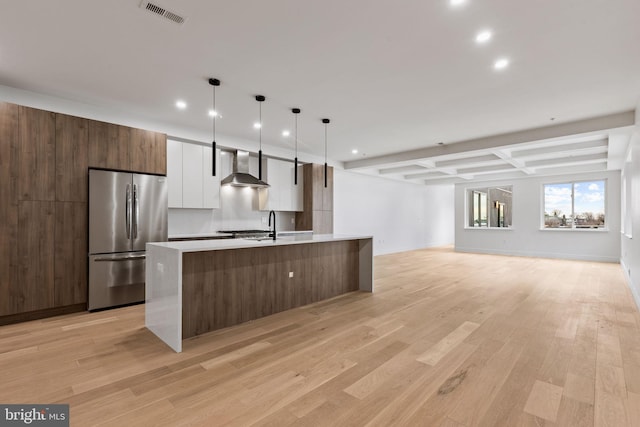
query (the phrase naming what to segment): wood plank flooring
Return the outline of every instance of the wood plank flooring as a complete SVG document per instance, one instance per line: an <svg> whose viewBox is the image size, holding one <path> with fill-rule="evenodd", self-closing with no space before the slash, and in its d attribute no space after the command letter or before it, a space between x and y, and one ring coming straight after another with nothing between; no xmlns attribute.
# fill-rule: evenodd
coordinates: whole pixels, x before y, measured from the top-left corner
<svg viewBox="0 0 640 427"><path fill-rule="evenodd" d="M375 294L352 293L186 340L183 353L177 355L144 328L144 309L142 305L95 313L82 313L0 327L0 403L70 403L71 426L173 426L190 425L213 426L512 426L640 426L640 316L617 264L455 253L451 248L439 248L375 257Z"/></svg>

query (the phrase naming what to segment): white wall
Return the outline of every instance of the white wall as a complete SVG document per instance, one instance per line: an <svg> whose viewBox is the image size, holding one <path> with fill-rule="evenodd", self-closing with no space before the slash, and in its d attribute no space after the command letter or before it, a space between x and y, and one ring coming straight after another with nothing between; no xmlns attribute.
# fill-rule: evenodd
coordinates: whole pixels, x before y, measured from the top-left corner
<svg viewBox="0 0 640 427"><path fill-rule="evenodd" d="M334 168L334 232L338 234L372 235L374 239L374 255L405 251L453 243L454 191L453 185L443 186L428 186L398 182L386 179L358 174Z"/></svg>
<svg viewBox="0 0 640 427"><path fill-rule="evenodd" d="M625 216L630 217L631 230L625 230L625 234L621 238L621 263L637 305L640 308L640 264L640 103L636 109L636 127L630 143L631 163L625 166L625 175L629 178L627 185L631 185L630 198L627 199Z"/></svg>
<svg viewBox="0 0 640 427"><path fill-rule="evenodd" d="M504 181L482 182L476 181L469 183L457 184L455 190L455 247L457 251L555 258L618 262L620 257L620 171L609 171L601 173L589 173L544 177L527 178ZM607 230L541 230L542 200L543 184L547 183L602 179L607 179L606 200L606 218ZM513 226L509 229L493 229L465 228L465 195L467 189L503 185L513 185Z"/></svg>

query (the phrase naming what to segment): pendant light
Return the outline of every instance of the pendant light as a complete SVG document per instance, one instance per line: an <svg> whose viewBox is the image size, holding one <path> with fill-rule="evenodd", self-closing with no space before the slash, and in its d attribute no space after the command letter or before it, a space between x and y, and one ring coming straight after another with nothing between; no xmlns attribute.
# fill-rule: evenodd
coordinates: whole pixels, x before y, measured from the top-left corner
<svg viewBox="0 0 640 427"><path fill-rule="evenodd" d="M327 126L330 122L330 119L324 118L326 119L322 119L322 123L324 124L325 130L325 153L324 174L324 187L327 188L327 183L328 179L327 178L328 174L327 155Z"/></svg>
<svg viewBox="0 0 640 427"><path fill-rule="evenodd" d="M294 113L295 121L295 148L294 171L294 185L297 185L298 181L298 115L301 111L301 109L299 108L293 108L292 111Z"/></svg>
<svg viewBox="0 0 640 427"><path fill-rule="evenodd" d="M213 88L213 117L212 132L213 136L212 143L212 176L216 177L216 119L217 115L216 104L216 87L220 85L220 80L214 78L210 78L209 83Z"/></svg>
<svg viewBox="0 0 640 427"><path fill-rule="evenodd" d="M262 102L266 100L265 96L260 95L256 95L255 99L259 104L259 149L258 156L259 168L258 179L262 181L262 151L261 146L262 124Z"/></svg>

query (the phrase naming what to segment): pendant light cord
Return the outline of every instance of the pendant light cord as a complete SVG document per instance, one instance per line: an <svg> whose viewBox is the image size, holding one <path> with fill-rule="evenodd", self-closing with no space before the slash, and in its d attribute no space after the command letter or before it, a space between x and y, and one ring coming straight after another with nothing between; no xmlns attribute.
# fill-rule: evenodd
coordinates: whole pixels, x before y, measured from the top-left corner
<svg viewBox="0 0 640 427"><path fill-rule="evenodd" d="M327 161L327 123L325 123L325 164Z"/></svg>
<svg viewBox="0 0 640 427"><path fill-rule="evenodd" d="M327 126L330 122L330 119L322 119L322 123L324 123L325 127L325 153L324 174L324 187L327 188L328 186L328 174L327 153Z"/></svg>
<svg viewBox="0 0 640 427"><path fill-rule="evenodd" d="M216 118L217 114L216 107L216 90L214 85L213 87L213 122L212 126L213 134L213 139L214 143L216 139Z"/></svg>
<svg viewBox="0 0 640 427"><path fill-rule="evenodd" d="M298 149L298 121L297 114L295 114L295 156L297 159Z"/></svg>
<svg viewBox="0 0 640 427"><path fill-rule="evenodd" d="M262 117L261 110L262 102L259 102L259 125L260 123L259 132L259 150L261 150L261 144L262 126Z"/></svg>
<svg viewBox="0 0 640 427"><path fill-rule="evenodd" d="M212 166L211 170L212 176L216 176L217 172L216 163L217 165L216 157L217 159L216 153L217 149L216 144L216 120L217 116L216 103L216 86L220 86L220 80L213 78L209 78L208 82L213 88L212 97L213 109L212 138L212 152L211 156Z"/></svg>

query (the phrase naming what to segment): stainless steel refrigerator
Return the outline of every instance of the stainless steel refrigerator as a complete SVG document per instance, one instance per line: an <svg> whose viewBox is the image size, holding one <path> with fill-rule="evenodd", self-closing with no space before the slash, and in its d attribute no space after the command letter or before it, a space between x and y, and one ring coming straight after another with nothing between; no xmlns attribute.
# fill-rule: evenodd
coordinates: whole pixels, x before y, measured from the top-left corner
<svg viewBox="0 0 640 427"><path fill-rule="evenodd" d="M168 190L165 176L89 169L89 286L88 309L93 310L144 301L145 295L145 246L147 242L167 241Z"/></svg>

